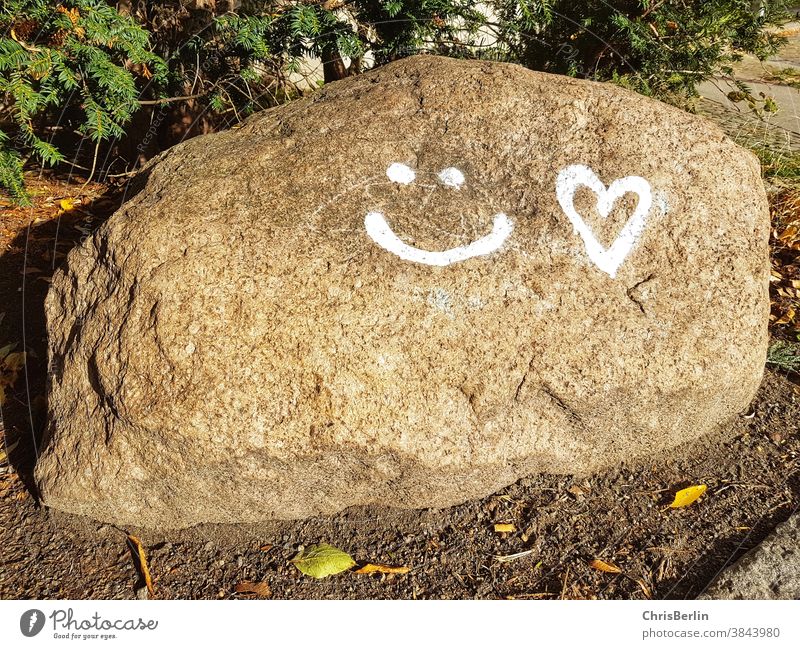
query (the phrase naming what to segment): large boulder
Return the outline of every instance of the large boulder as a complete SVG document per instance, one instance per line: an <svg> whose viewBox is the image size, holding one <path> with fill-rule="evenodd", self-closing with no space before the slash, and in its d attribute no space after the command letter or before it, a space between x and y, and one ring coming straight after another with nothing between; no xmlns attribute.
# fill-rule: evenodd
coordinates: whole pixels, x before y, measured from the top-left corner
<svg viewBox="0 0 800 649"><path fill-rule="evenodd" d="M768 209L756 159L704 120L616 87L527 71L514 65L419 56L326 87L313 95L255 116L238 129L187 141L167 152L151 167L145 188L67 258L47 297L51 373L46 448L35 473L46 505L123 525L175 528L203 522L242 522L305 517L368 503L405 507L443 507L489 493L533 472L587 473L664 451L709 433L748 405L763 375L768 313Z"/></svg>

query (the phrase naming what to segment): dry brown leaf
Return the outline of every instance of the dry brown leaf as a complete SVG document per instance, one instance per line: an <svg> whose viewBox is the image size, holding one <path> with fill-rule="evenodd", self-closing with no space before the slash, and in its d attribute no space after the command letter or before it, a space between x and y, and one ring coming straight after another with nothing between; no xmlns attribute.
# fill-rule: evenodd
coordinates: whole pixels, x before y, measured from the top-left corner
<svg viewBox="0 0 800 649"><path fill-rule="evenodd" d="M796 225L792 224L785 228L778 236L779 240L784 243L789 243L793 241L800 235L800 227Z"/></svg>
<svg viewBox="0 0 800 649"><path fill-rule="evenodd" d="M649 588L642 578L633 580L639 585L644 594L647 599L652 599L652 594Z"/></svg>
<svg viewBox="0 0 800 649"><path fill-rule="evenodd" d="M411 568L404 566L392 566L381 564L375 564L369 563L354 572L357 574L370 574L374 573L389 574L405 574L409 572Z"/></svg>
<svg viewBox="0 0 800 649"><path fill-rule="evenodd" d="M14 352L6 355L4 359L2 359L2 369L6 372L16 376L23 367L24 367L26 358L26 352Z"/></svg>
<svg viewBox="0 0 800 649"><path fill-rule="evenodd" d="M42 51L40 48L32 46L28 44L22 39L17 35L14 26L10 30L10 35L13 40L21 45L25 49L29 51L39 53Z"/></svg>
<svg viewBox="0 0 800 649"><path fill-rule="evenodd" d="M59 5L56 10L60 13L65 14L69 19L73 26L76 26L80 17L80 11L76 8L67 9L63 6Z"/></svg>
<svg viewBox="0 0 800 649"><path fill-rule="evenodd" d="M516 529L513 524L494 524L494 531L497 533L513 533Z"/></svg>
<svg viewBox="0 0 800 649"><path fill-rule="evenodd" d="M678 491L675 495L673 502L668 506L671 508L681 508L692 504L705 493L707 489L707 485L695 485Z"/></svg>
<svg viewBox="0 0 800 649"><path fill-rule="evenodd" d="M572 485L566 490L571 494L576 497L584 496L587 492L578 485Z"/></svg>
<svg viewBox="0 0 800 649"><path fill-rule="evenodd" d="M4 404L6 396L5 393L5 388L13 386L17 379L20 372L25 365L26 353L22 352L7 353L9 349L13 348L13 345L6 345L0 352L0 407Z"/></svg>
<svg viewBox="0 0 800 649"><path fill-rule="evenodd" d="M235 592L242 594L254 594L260 597L267 597L271 596L271 590L269 584L266 582L262 582L242 581L237 584L235 588Z"/></svg>
<svg viewBox="0 0 800 649"><path fill-rule="evenodd" d="M137 559L137 566L145 582L148 591L151 596L154 595L154 590L152 581L147 562L146 554L143 546L140 540L136 536L128 535L128 542Z"/></svg>
<svg viewBox="0 0 800 649"><path fill-rule="evenodd" d="M19 439L12 444L8 444L5 448L0 448L0 463L5 462L10 454L15 450L19 443Z"/></svg>
<svg viewBox="0 0 800 649"><path fill-rule="evenodd" d="M595 559L588 564L593 568L606 573L615 574L620 574L623 572L622 569L615 565L604 561L599 559Z"/></svg>

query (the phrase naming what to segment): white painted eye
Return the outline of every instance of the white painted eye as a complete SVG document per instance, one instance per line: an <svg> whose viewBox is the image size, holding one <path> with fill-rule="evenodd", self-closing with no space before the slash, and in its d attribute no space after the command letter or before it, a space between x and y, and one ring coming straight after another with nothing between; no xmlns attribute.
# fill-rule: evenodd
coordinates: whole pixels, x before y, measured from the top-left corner
<svg viewBox="0 0 800 649"><path fill-rule="evenodd" d="M388 178L393 182L406 185L412 183L415 179L415 171L403 163L392 163L387 169L386 173Z"/></svg>
<svg viewBox="0 0 800 649"><path fill-rule="evenodd" d="M454 167L449 167L442 170L438 175L439 179L444 185L458 189L464 184L465 178L462 172L458 169Z"/></svg>

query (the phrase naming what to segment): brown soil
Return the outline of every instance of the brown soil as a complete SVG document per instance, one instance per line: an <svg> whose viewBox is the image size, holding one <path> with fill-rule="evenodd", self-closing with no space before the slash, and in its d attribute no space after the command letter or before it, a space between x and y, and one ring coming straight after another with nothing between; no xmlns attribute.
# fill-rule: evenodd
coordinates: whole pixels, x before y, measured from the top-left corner
<svg viewBox="0 0 800 649"><path fill-rule="evenodd" d="M800 393L796 380L769 369L751 409L715 436L645 466L629 467L586 478L548 475L525 479L492 496L444 510L407 511L371 508L351 509L333 517L241 527L203 526L165 536L144 530L124 530L40 508L30 476L35 457L34 440L40 436L46 413L45 389L46 351L42 304L52 270L66 251L110 214L121 198L103 194L103 186L88 185L77 209L61 213L59 198L74 197L78 187L52 179L35 181L36 207L24 210L5 208L0 211L0 312L0 347L12 340L28 351L27 371L7 393L1 423L11 462L0 460L0 598L129 598L145 592L125 540L128 533L139 535L147 550L157 598L241 598L235 587L242 581L266 582L273 598L695 598L721 569L752 547L800 505ZM350 572L320 581L303 576L289 561L301 546L325 541L350 553L358 561L411 567L405 575L358 575ZM700 501L682 510L667 507L677 489L701 482L710 488ZM588 565L595 558L620 566L623 574L606 574ZM503 534L495 532L494 523L513 523L515 532Z"/></svg>

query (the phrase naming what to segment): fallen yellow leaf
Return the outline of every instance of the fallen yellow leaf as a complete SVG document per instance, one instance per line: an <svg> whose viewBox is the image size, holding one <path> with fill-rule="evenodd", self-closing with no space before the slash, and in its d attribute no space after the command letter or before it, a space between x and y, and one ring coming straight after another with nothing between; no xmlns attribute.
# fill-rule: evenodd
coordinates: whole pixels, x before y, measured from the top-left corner
<svg viewBox="0 0 800 649"><path fill-rule="evenodd" d="M73 210L75 207L75 199L71 198L67 198L65 199L61 199L59 204L62 210L66 212Z"/></svg>
<svg viewBox="0 0 800 649"><path fill-rule="evenodd" d="M375 564L369 563L354 572L357 574L370 574L374 573L391 574L405 574L409 572L411 568L404 566L392 566L381 564Z"/></svg>
<svg viewBox="0 0 800 649"><path fill-rule="evenodd" d="M594 568L600 571L612 574L622 574L622 569L615 565L598 559L595 559L589 563L590 567Z"/></svg>
<svg viewBox="0 0 800 649"><path fill-rule="evenodd" d="M692 504L705 493L707 489L707 485L695 485L678 491L675 495L673 502L668 506L671 508L681 508Z"/></svg>
<svg viewBox="0 0 800 649"><path fill-rule="evenodd" d="M154 595L154 590L151 577L148 566L144 548L140 540L136 536L128 535L128 542L137 559L137 566L145 582L148 591L151 596Z"/></svg>
<svg viewBox="0 0 800 649"><path fill-rule="evenodd" d="M498 533L510 533L516 530L515 526L512 524L494 524L494 531Z"/></svg>

